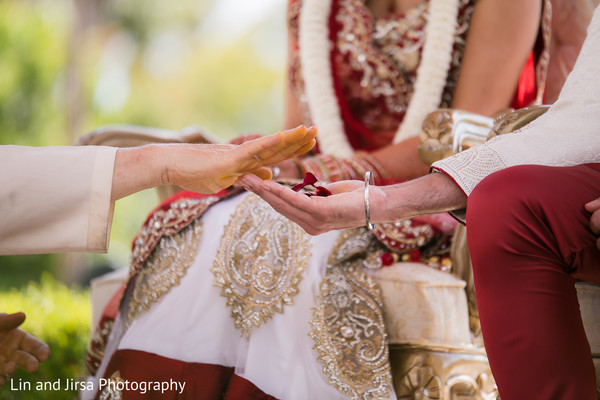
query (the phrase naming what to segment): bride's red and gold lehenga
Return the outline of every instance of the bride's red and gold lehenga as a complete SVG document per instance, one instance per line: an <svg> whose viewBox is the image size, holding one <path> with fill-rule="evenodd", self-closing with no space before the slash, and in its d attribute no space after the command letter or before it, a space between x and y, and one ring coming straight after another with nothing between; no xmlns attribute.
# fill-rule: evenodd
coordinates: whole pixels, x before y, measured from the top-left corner
<svg viewBox="0 0 600 400"><path fill-rule="evenodd" d="M372 233L366 229L336 231L313 237L277 213L253 194L233 190L206 197L183 191L159 206L149 217L134 241L129 282L109 305L92 340L87 363L98 384L97 399L134 398L273 398L288 399L395 398L383 317L381 292L367 270L387 263L385 255L397 254L425 260L427 247L452 231L453 220L442 216L389 224ZM296 160L300 171L314 173L321 180L363 179L365 171L373 171L378 185L401 180L402 176L392 176L369 152L418 135L422 118L436 107L450 107L474 4L471 0L429 0L404 13L375 18L362 0L291 0L287 17L295 44L288 73L307 123L318 126L318 153ZM534 51L524 68L512 106L520 108L537 99L544 58L542 51ZM105 382L185 382L184 395L177 389L166 391L119 390Z"/></svg>

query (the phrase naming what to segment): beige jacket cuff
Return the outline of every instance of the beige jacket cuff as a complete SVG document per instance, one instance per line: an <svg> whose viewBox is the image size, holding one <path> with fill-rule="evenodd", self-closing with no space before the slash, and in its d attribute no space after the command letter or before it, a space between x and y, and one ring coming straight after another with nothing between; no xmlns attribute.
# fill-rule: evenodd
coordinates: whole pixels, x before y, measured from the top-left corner
<svg viewBox="0 0 600 400"><path fill-rule="evenodd" d="M110 201L116 148L91 146L87 147L46 147L0 146L0 242L0 254L32 254L81 251L102 252L107 250L113 207Z"/></svg>

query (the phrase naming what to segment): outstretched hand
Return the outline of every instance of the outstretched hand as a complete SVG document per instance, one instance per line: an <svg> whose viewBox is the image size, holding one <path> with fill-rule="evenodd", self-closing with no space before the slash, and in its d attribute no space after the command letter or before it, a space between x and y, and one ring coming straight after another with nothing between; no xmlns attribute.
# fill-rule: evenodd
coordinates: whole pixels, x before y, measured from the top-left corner
<svg viewBox="0 0 600 400"><path fill-rule="evenodd" d="M247 189L260 196L278 212L299 225L309 234L316 235L332 230L364 226L366 222L364 203L364 183L360 181L341 181L330 184L325 187L333 194L327 197L313 196L309 197L300 192L296 192L284 186L272 181L262 181L254 175L244 175L239 182Z"/></svg>
<svg viewBox="0 0 600 400"><path fill-rule="evenodd" d="M272 171L266 167L307 152L315 146L317 130L313 127L307 129L304 125L296 128L244 142L238 145L232 144L159 144L118 150L115 159L111 197L111 202L139 191L161 185L175 185L184 189L200 193L215 193L236 183L243 174L254 174L262 179L271 179Z"/></svg>
<svg viewBox="0 0 600 400"><path fill-rule="evenodd" d="M46 344L22 330L17 328L25 321L25 314L21 312L12 314L0 314L0 387L4 384L15 371L17 366L30 372L37 371L40 362L44 361L48 358L50 350Z"/></svg>
<svg viewBox="0 0 600 400"><path fill-rule="evenodd" d="M590 218L590 227L592 231L598 235L600 235L600 198L592 201L586 204L585 205L585 209L592 214ZM600 250L600 236L595 243Z"/></svg>
<svg viewBox="0 0 600 400"><path fill-rule="evenodd" d="M307 129L304 125L299 127L245 142L239 145L225 144L215 144L189 145L189 153L177 160L166 170L166 183L177 185L185 189L201 193L214 193L235 183L244 174L251 173L263 179L270 179L272 175L271 170L265 166L273 165L287 159L307 152L314 147L317 130L313 127Z"/></svg>

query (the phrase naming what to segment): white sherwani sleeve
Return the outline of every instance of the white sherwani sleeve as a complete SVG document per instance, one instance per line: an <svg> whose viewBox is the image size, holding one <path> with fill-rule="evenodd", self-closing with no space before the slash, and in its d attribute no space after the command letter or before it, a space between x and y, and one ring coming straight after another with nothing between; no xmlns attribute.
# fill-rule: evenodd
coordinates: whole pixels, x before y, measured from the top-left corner
<svg viewBox="0 0 600 400"><path fill-rule="evenodd" d="M103 252L107 250L113 205L110 200L116 148L91 146L87 147L29 147L8 145L0 147L0 254L28 254L76 251Z"/></svg>
<svg viewBox="0 0 600 400"><path fill-rule="evenodd" d="M432 165L433 171L440 171L451 177L468 197L479 182L493 172L512 166L530 164L554 166L566 166L600 162L600 7L597 7L588 29L588 34L576 63L563 88L558 99L547 112L519 131L494 138L482 145L437 162Z"/></svg>

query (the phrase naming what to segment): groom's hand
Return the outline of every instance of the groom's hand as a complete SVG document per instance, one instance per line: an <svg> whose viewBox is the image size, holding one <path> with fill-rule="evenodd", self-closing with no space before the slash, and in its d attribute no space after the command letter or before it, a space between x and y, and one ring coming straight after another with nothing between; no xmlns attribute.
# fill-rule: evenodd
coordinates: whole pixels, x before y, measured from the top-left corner
<svg viewBox="0 0 600 400"><path fill-rule="evenodd" d="M364 183L360 181L340 181L325 186L333 194L327 197L315 196L309 197L300 192L296 192L282 185L271 181L263 182L251 175L245 175L241 180L241 184L248 190L260 196L278 212L296 223L311 235L317 235L331 230L356 227L365 225L364 196Z"/></svg>

